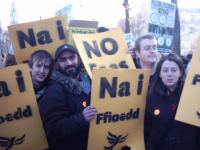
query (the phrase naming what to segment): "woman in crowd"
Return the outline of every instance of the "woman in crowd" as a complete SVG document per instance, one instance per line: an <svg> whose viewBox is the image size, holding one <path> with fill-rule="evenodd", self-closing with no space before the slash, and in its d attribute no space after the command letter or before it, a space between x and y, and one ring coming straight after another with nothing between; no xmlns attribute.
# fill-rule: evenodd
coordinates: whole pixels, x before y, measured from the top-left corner
<svg viewBox="0 0 200 150"><path fill-rule="evenodd" d="M168 150L172 149L177 150L197 150L198 148L197 132L198 128L192 125L181 122L174 120L176 112L179 102L183 87L185 79L185 70L184 66L180 57L172 53L168 55L163 57L158 64L157 68L152 81L150 90L147 97L146 111L145 114L145 125L144 130L145 138L145 142L147 150Z"/></svg>
<svg viewBox="0 0 200 150"><path fill-rule="evenodd" d="M5 64L3 66L5 67L12 66L17 64L16 61L13 50L12 46L12 44L8 50L8 52L6 56L3 64Z"/></svg>

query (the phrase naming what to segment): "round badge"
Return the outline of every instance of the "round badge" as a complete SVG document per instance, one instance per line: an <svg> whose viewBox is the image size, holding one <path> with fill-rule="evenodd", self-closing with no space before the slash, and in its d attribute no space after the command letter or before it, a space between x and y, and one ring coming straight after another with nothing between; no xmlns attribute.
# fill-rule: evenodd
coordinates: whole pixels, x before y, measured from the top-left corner
<svg viewBox="0 0 200 150"><path fill-rule="evenodd" d="M168 26L172 26L174 22L173 23L173 19L170 15L167 19L167 22Z"/></svg>
<svg viewBox="0 0 200 150"><path fill-rule="evenodd" d="M166 17L163 15L161 15L159 19L159 22L163 25L164 25L166 21Z"/></svg>
<svg viewBox="0 0 200 150"><path fill-rule="evenodd" d="M164 45L165 39L161 36L160 36L157 41L159 43L157 44L161 46Z"/></svg>
<svg viewBox="0 0 200 150"><path fill-rule="evenodd" d="M152 13L150 17L150 19L152 23L156 23L158 20L158 14L156 13Z"/></svg>
<svg viewBox="0 0 200 150"><path fill-rule="evenodd" d="M167 38L166 41L166 46L170 47L172 43L172 42L171 38Z"/></svg>
<svg viewBox="0 0 200 150"><path fill-rule="evenodd" d="M158 109L157 108L154 112L155 115L159 115L160 114L160 110Z"/></svg>

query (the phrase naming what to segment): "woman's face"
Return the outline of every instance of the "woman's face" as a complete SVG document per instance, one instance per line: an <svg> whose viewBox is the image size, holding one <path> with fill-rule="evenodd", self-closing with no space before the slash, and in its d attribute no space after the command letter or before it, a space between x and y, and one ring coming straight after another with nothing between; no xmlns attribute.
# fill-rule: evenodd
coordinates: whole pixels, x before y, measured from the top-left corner
<svg viewBox="0 0 200 150"><path fill-rule="evenodd" d="M181 77L182 72L180 70L179 66L173 61L165 60L167 61L164 61L161 67L160 76L161 79L165 86L166 86L170 89L171 93L175 88L179 79L180 75Z"/></svg>

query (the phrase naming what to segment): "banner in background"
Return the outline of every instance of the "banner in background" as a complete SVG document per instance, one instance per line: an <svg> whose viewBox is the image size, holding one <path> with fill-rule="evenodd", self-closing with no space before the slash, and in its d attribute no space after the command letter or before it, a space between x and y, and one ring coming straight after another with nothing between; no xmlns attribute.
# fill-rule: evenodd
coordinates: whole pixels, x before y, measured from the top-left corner
<svg viewBox="0 0 200 150"><path fill-rule="evenodd" d="M132 33L127 33L125 34L124 35L125 39L128 46L129 47L134 47L135 38L134 40Z"/></svg>
<svg viewBox="0 0 200 150"><path fill-rule="evenodd" d="M93 71L92 87L91 102L91 106L95 106L97 110L96 117L90 121L90 127L88 143L88 150L121 150L125 149L132 150L145 150L144 143L144 138L143 134L144 126L144 115L145 111L146 97L150 74L150 70L136 69L100 69L94 68Z"/></svg>
<svg viewBox="0 0 200 150"><path fill-rule="evenodd" d="M171 53L172 49L173 41L174 27L175 21L176 5L172 3L168 3L163 1L157 0L151 0L150 10L149 17L149 21L148 34L154 35L157 40L158 46L158 51L161 52L167 53Z"/></svg>

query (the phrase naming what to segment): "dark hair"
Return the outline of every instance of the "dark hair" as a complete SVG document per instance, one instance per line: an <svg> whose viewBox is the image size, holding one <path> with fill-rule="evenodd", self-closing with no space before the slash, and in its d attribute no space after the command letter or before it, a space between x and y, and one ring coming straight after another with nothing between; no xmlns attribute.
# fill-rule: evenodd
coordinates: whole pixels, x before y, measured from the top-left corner
<svg viewBox="0 0 200 150"><path fill-rule="evenodd" d="M53 59L50 53L44 50L37 50L39 51L35 51L31 56L29 60L29 65L32 69L34 61L42 61L44 58L47 62L47 60L50 60L50 70L52 68L54 63L53 60Z"/></svg>
<svg viewBox="0 0 200 150"><path fill-rule="evenodd" d="M5 54L3 52L1 56L3 58L5 58Z"/></svg>
<svg viewBox="0 0 200 150"><path fill-rule="evenodd" d="M8 53L7 54L4 61L4 65L2 66L6 67L10 66L17 65L16 61L15 56Z"/></svg>
<svg viewBox="0 0 200 150"><path fill-rule="evenodd" d="M142 36L136 39L134 46L135 50L139 51L140 53L140 44L142 40L147 39L155 39L156 40L154 36L152 35L146 35Z"/></svg>
<svg viewBox="0 0 200 150"><path fill-rule="evenodd" d="M186 58L191 59L192 59L192 54L188 54L186 57Z"/></svg>
<svg viewBox="0 0 200 150"><path fill-rule="evenodd" d="M98 29L98 33L105 32L105 31L109 31L109 29L104 27L99 27Z"/></svg>
<svg viewBox="0 0 200 150"><path fill-rule="evenodd" d="M182 73L180 79L179 77L178 84L182 87L183 87L185 79L185 69L182 61L179 56L174 53L170 53L170 54L163 56L159 63L158 64L152 80L150 90L150 95L153 96L154 91L155 93L155 89L158 91L161 96L163 96L165 93L165 91L167 88L163 83L159 75L160 75L161 68L163 63L167 60L175 62L179 67L179 68L181 72Z"/></svg>

